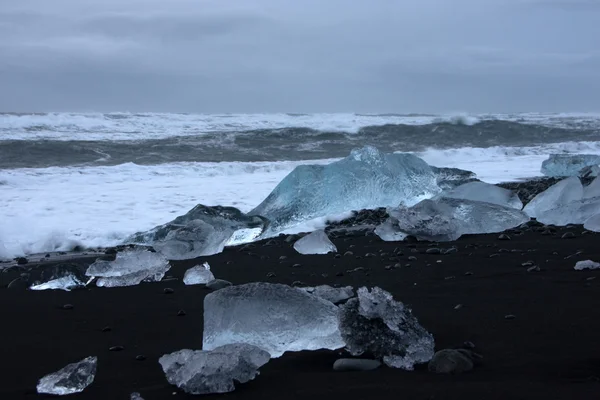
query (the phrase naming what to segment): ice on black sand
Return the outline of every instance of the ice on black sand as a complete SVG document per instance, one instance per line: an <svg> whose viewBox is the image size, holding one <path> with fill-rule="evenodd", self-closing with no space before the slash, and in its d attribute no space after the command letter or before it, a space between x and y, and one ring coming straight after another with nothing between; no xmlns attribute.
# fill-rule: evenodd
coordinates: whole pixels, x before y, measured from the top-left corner
<svg viewBox="0 0 600 400"><path fill-rule="evenodd" d="M92 277L97 277L97 286L110 287L137 285L143 281L160 281L171 267L168 260L158 253L152 252L145 249L129 249L118 253L114 261L98 260L89 266L86 275Z"/></svg>
<svg viewBox="0 0 600 400"><path fill-rule="evenodd" d="M37 392L41 394L67 395L81 392L93 382L95 377L97 366L97 357L88 357L78 362L69 364L57 372L52 373L41 378L37 386Z"/></svg>
<svg viewBox="0 0 600 400"><path fill-rule="evenodd" d="M198 265L191 268L186 271L184 275L183 281L185 285L191 285L206 284L210 282L215 279L213 274L210 269L210 265L205 261L202 265Z"/></svg>
<svg viewBox="0 0 600 400"><path fill-rule="evenodd" d="M337 248L329 239L326 233L322 230L317 230L307 235L295 242L293 246L296 251L301 254L326 254L330 252L337 252Z"/></svg>

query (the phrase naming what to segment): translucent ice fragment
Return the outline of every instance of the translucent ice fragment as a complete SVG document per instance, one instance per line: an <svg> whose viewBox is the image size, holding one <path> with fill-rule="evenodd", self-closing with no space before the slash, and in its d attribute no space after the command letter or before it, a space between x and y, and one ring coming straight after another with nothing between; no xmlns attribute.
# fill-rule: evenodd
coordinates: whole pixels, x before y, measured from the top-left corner
<svg viewBox="0 0 600 400"><path fill-rule="evenodd" d="M551 154L548 159L543 161L541 171L544 175L555 177L578 176L580 171L585 167L600 164L600 156L596 155L591 155L579 154L575 155L567 154Z"/></svg>
<svg viewBox="0 0 600 400"><path fill-rule="evenodd" d="M30 287L31 290L62 290L69 291L73 289L85 286L85 283L81 281L76 277L72 275L64 276L63 277L54 279L47 282L41 283Z"/></svg>
<svg viewBox="0 0 600 400"><path fill-rule="evenodd" d="M195 266L189 269L185 272L183 280L184 284L189 285L206 284L211 281L216 279L210 270L210 265L206 262L201 265Z"/></svg>
<svg viewBox="0 0 600 400"><path fill-rule="evenodd" d="M337 248L329 239L326 233L322 230L317 230L307 235L295 242L293 248L301 254L326 254L330 252L337 252Z"/></svg>
<svg viewBox="0 0 600 400"><path fill-rule="evenodd" d="M523 208L523 204L516 193L504 188L483 182L470 182L445 191L437 196L442 197L470 200L492 203L520 210Z"/></svg>
<svg viewBox="0 0 600 400"><path fill-rule="evenodd" d="M581 261L577 262L574 268L576 270L582 270L589 269L591 270L596 269L600 269L600 263L592 261L593 260L583 260L585 261Z"/></svg>
<svg viewBox="0 0 600 400"><path fill-rule="evenodd" d="M78 362L69 364L57 372L47 375L40 379L37 386L37 392L41 394L66 395L82 392L87 387L94 381L97 365L97 357L88 357Z"/></svg>
<svg viewBox="0 0 600 400"><path fill-rule="evenodd" d="M90 265L86 273L87 276L98 278L97 285L106 287L127 286L137 285L143 281L158 281L162 279L170 267L168 260L158 253L152 252L145 249L129 249L118 253L114 261L99 260Z"/></svg>

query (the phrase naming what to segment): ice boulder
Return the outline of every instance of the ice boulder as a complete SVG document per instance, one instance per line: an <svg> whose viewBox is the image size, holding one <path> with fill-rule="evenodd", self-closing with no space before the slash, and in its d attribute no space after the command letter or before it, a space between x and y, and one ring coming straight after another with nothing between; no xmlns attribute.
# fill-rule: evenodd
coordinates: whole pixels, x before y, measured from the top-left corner
<svg viewBox="0 0 600 400"><path fill-rule="evenodd" d="M600 165L594 165L590 166L587 166L583 168L579 171L578 176L582 178L594 177L598 177L600 174Z"/></svg>
<svg viewBox="0 0 600 400"><path fill-rule="evenodd" d="M307 235L295 242L293 246L296 251L301 254L326 254L330 252L337 252L337 248L329 239L327 235L323 229L317 230Z"/></svg>
<svg viewBox="0 0 600 400"><path fill-rule="evenodd" d="M578 177L570 177L556 183L544 191L535 196L523 209L530 217L539 219L538 216L546 211L562 206L575 201L581 200L583 196L583 187Z"/></svg>
<svg viewBox="0 0 600 400"><path fill-rule="evenodd" d="M585 224L593 217L600 213L600 197L594 197L563 204L557 207L539 212L536 217L538 221L548 225L564 226L570 224ZM593 220L588 223L588 228L593 224Z"/></svg>
<svg viewBox="0 0 600 400"><path fill-rule="evenodd" d="M581 170L585 167L592 166L600 164L600 155L591 155L579 154L575 155L565 154L551 154L548 159L542 162L541 172L547 176L556 177L579 176Z"/></svg>
<svg viewBox="0 0 600 400"><path fill-rule="evenodd" d="M196 351L185 349L162 356L159 361L169 383L173 384L187 393L196 395L205 394L226 393L235 390L235 383L245 383L253 379L259 374L258 369L270 360L269 353L253 345L241 343L223 345L210 351Z"/></svg>
<svg viewBox="0 0 600 400"><path fill-rule="evenodd" d="M337 215L347 211L392 206L399 204L412 205L424 198L428 198L440 192L435 175L430 166L423 160L411 154L385 154L373 147L367 146L353 151L348 157L327 165L302 165L297 167L280 182L264 201L249 213L249 215L262 215L271 221L269 232L273 234L304 221L331 215Z"/></svg>
<svg viewBox="0 0 600 400"><path fill-rule="evenodd" d="M149 282L161 280L170 268L170 264L163 256L158 253L143 249L130 249L117 253L115 261L98 260L89 266L86 272L86 276L99 278L96 282L97 286L106 287L129 286L137 285L143 281Z"/></svg>
<svg viewBox="0 0 600 400"><path fill-rule="evenodd" d="M427 199L409 208L405 207L393 208L388 209L389 219L377 228L374 232L383 240L393 240L404 237L404 235L411 235L421 240L436 241L453 241L465 234L476 234L501 232L507 229L513 228L531 219L523 212L516 209L486 202L441 197L434 199Z"/></svg>
<svg viewBox="0 0 600 400"><path fill-rule="evenodd" d="M341 303L355 296L354 290L351 286L336 288L332 287L328 285L322 285L314 287L301 287L300 289L305 291L315 296L322 298L335 304Z"/></svg>
<svg viewBox="0 0 600 400"><path fill-rule="evenodd" d="M270 353L271 357L278 357L287 351L295 351L325 349L338 349L344 346L338 327L338 308L329 301L310 294L303 290L285 285L258 282L224 288L207 295L204 300L204 321L203 350L212 350L223 345L237 343L248 343L259 347Z"/></svg>
<svg viewBox="0 0 600 400"><path fill-rule="evenodd" d="M232 246L253 241L263 233L268 224L267 220L260 216L247 216L236 208L219 206L211 207L202 205L198 205L187 213L166 224L158 226L147 232L138 233L128 238L125 242L151 245L169 259L174 260L190 259L220 253L227 246Z"/></svg>
<svg viewBox="0 0 600 400"><path fill-rule="evenodd" d="M582 270L589 269L591 270L596 269L600 269L600 263L592 261L593 260L586 260L582 261L578 261L573 269L578 270Z"/></svg>
<svg viewBox="0 0 600 400"><path fill-rule="evenodd" d="M394 300L391 294L376 286L370 291L365 287L358 289L358 297L351 299L340 307L340 330L348 351L355 356L366 354L383 360L385 364L391 367L412 370L414 365L428 362L434 356L434 337L421 326L410 310L403 304Z"/></svg>
<svg viewBox="0 0 600 400"><path fill-rule="evenodd" d="M211 281L216 279L210 270L210 266L206 261L202 265L198 265L191 268L187 270L184 274L183 281L185 285L191 285L206 284Z"/></svg>
<svg viewBox="0 0 600 400"><path fill-rule="evenodd" d="M477 181L463 184L452 189L447 190L435 197L442 197L471 200L491 203L520 210L523 208L523 204L516 193L504 188L483 182Z"/></svg>
<svg viewBox="0 0 600 400"><path fill-rule="evenodd" d="M591 198L596 197L600 197L600 178L595 178L591 183L583 188L583 199Z"/></svg>
<svg viewBox="0 0 600 400"><path fill-rule="evenodd" d="M60 370L45 376L38 381L37 390L38 394L67 395L81 392L86 388L94 381L97 367L97 357L88 357L78 362L69 364Z"/></svg>
<svg viewBox="0 0 600 400"><path fill-rule="evenodd" d="M600 209L597 214L594 215L587 219L584 223L584 229L595 232L600 232Z"/></svg>

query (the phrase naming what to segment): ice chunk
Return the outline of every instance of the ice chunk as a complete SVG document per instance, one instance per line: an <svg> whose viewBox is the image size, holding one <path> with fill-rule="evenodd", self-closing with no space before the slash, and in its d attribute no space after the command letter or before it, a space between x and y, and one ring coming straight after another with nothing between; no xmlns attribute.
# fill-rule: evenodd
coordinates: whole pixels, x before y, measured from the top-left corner
<svg viewBox="0 0 600 400"><path fill-rule="evenodd" d="M340 330L348 351L353 355L358 356L366 353L377 358L382 358L385 364L391 367L412 370L415 364L428 362L434 356L434 337L422 327L409 309L403 304L394 300L391 294L376 286L370 291L365 287L358 289L358 298L351 299L340 307Z"/></svg>
<svg viewBox="0 0 600 400"><path fill-rule="evenodd" d="M578 176L580 171L585 167L592 166L600 164L600 155L591 155L579 154L575 155L565 154L551 154L548 159L543 161L541 171L544 175L555 177Z"/></svg>
<svg viewBox="0 0 600 400"><path fill-rule="evenodd" d="M143 281L151 282L161 280L170 268L169 262L160 254L143 249L129 249L118 253L114 261L110 261L98 260L89 266L86 275L92 277L98 277L97 286L111 287L136 285Z"/></svg>
<svg viewBox="0 0 600 400"><path fill-rule="evenodd" d="M285 285L258 282L224 288L207 295L204 300L204 323L203 350L211 350L226 344L237 343L247 343L255 345L269 352L272 357L278 357L287 351L294 351L324 349L337 349L344 346L338 327L337 316L338 308L330 302L299 289Z"/></svg>
<svg viewBox="0 0 600 400"><path fill-rule="evenodd" d="M577 262L574 268L576 270L582 270L589 269L591 270L596 269L600 269L600 263L592 261L593 260L583 260L585 261L581 261Z"/></svg>
<svg viewBox="0 0 600 400"><path fill-rule="evenodd" d="M436 181L439 187L444 190L448 190L453 188L464 184L476 180L476 174L471 171L454 168L437 167L431 166L431 168L434 173L436 177Z"/></svg>
<svg viewBox="0 0 600 400"><path fill-rule="evenodd" d="M595 232L600 232L600 211L599 209L599 213L594 215L587 219L584 223L584 228L587 230Z"/></svg>
<svg viewBox="0 0 600 400"><path fill-rule="evenodd" d="M570 224L584 224L592 217L600 212L600 196L586 199L575 201L538 213L536 219L544 224L562 226Z"/></svg>
<svg viewBox="0 0 600 400"><path fill-rule="evenodd" d="M175 260L190 259L220 253L225 246L230 246L253 241L261 235L268 224L267 220L260 216L247 216L234 207L230 207L198 205L187 213L166 224L158 226L147 232L138 233L127 239L126 242L152 245L155 249L163 254L169 259Z"/></svg>
<svg viewBox="0 0 600 400"><path fill-rule="evenodd" d="M91 384L94 380L97 367L97 357L88 357L78 362L69 364L57 372L47 375L40 379L37 386L37 392L41 394L63 395L67 395L81 392Z"/></svg>
<svg viewBox="0 0 600 400"><path fill-rule="evenodd" d="M410 208L403 207L388 209L389 219L375 231L384 240L402 236L402 234L412 235L421 240L438 241L453 241L465 234L473 234L501 232L529 221L529 217L523 212L515 209L491 203L469 200L440 197L434 200L428 199L421 202ZM397 232L394 236L393 232Z"/></svg>
<svg viewBox="0 0 600 400"><path fill-rule="evenodd" d="M350 298L354 297L355 295L353 288L351 286L336 288L332 287L328 285L321 285L314 287L304 287L300 288L300 289L331 302L335 304L345 301Z"/></svg>
<svg viewBox="0 0 600 400"><path fill-rule="evenodd" d="M317 230L307 235L295 242L293 246L296 251L301 254L326 254L330 252L337 252L337 248L329 239L329 238L322 228L321 230Z"/></svg>
<svg viewBox="0 0 600 400"><path fill-rule="evenodd" d="M185 285L189 285L206 284L211 281L216 279L210 270L210 266L206 261L202 265L198 265L191 268L186 271L184 275L183 281Z"/></svg>
<svg viewBox="0 0 600 400"><path fill-rule="evenodd" d="M395 241L401 241L405 239L408 235L406 233L399 231L395 223L397 222L396 218L390 217L375 228L374 233L384 241L394 242Z"/></svg>
<svg viewBox="0 0 600 400"><path fill-rule="evenodd" d="M140 393L136 392L132 392L130 396L130 400L144 400Z"/></svg>
<svg viewBox="0 0 600 400"><path fill-rule="evenodd" d="M592 177L596 177L600 175L600 166L598 165L593 165L591 166L587 166L583 168L579 171L578 176L583 178Z"/></svg>
<svg viewBox="0 0 600 400"><path fill-rule="evenodd" d="M531 217L536 218L542 213L548 210L559 207L574 201L581 200L583 196L583 187L578 177L570 177L560 181L537 195L525 206L524 211Z"/></svg>
<svg viewBox="0 0 600 400"><path fill-rule="evenodd" d="M600 197L600 178L595 178L589 185L583 188L583 199L591 198L596 197Z"/></svg>
<svg viewBox="0 0 600 400"><path fill-rule="evenodd" d="M63 277L54 279L47 282L33 285L29 288L32 290L62 290L69 291L73 289L85 286L85 283L81 281L76 277L72 275L64 276Z"/></svg>
<svg viewBox="0 0 600 400"><path fill-rule="evenodd" d="M470 182L446 191L438 195L438 197L444 197L478 201L496 204L520 210L523 208L523 204L517 194L507 189L494 185L479 181L475 182Z"/></svg>
<svg viewBox="0 0 600 400"><path fill-rule="evenodd" d="M339 214L347 211L392 206L402 203L411 205L424 198L431 197L441 191L436 182L436 176L426 162L412 154L385 154L373 147L367 146L361 149L353 150L348 157L327 165L302 165L297 167L280 182L264 201L248 214L253 215L261 215L272 221L268 232L275 233L302 222L320 217Z"/></svg>
<svg viewBox="0 0 600 400"><path fill-rule="evenodd" d="M225 393L235 390L235 382L244 383L254 379L259 374L258 369L270 360L269 353L253 345L242 343L223 345L210 351L194 351L186 349L162 356L159 361L169 383L175 385L187 393L196 395L200 394Z"/></svg>

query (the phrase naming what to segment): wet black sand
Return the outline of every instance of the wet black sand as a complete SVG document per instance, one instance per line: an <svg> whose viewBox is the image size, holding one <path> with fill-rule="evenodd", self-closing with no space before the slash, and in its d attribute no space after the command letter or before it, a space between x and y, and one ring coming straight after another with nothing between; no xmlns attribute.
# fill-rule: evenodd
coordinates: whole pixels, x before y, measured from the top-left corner
<svg viewBox="0 0 600 400"><path fill-rule="evenodd" d="M599 234L584 234L580 226L547 231L542 227L524 231L522 235L510 233L511 240L498 240L498 234L465 237L453 243L430 244L386 243L373 236L341 237L333 239L341 255L350 250L354 255L301 256L282 237L244 247L227 249L224 253L194 261L174 262L169 275L178 279L124 288L91 288L69 292L57 291L37 292L5 287L26 268L42 269L31 264L0 273L0 340L1 346L0 400L44 398L34 391L38 379L86 356L96 355L99 359L96 381L81 394L67 397L75 399L128 399L131 392L138 391L146 400L192 398L168 384L157 361L162 354L185 348L200 349L202 341L203 298L207 292L202 286L184 286L181 280L186 268L208 260L216 277L238 284L255 281L382 287L412 307L420 322L435 336L437 349L459 345L465 341L472 341L484 357L483 364L471 372L457 376L437 376L422 368L412 372L383 368L369 372L333 372L332 365L341 352L309 352L286 354L263 367L259 378L230 394L213 397L256 399L600 399L600 271L573 271L574 262L587 259L600 260ZM432 246L444 249L455 246L459 251L445 255L423 253ZM541 270L527 272L529 260ZM562 239L564 232L573 232L574 238ZM89 263L91 258L75 259L71 262ZM123 351L108 351L111 346L123 346ZM162 292L167 287L175 290L171 295ZM73 309L62 309L63 304L73 304ZM397 247L404 255L392 254ZM138 355L146 357L144 361L135 360ZM400 263L400 268L385 269ZM277 276L267 278L271 271Z"/></svg>

